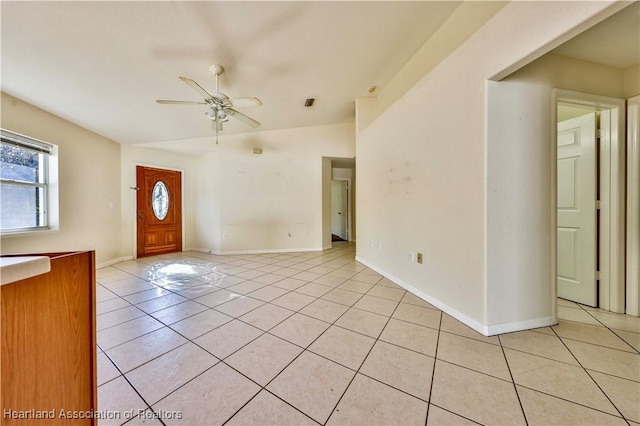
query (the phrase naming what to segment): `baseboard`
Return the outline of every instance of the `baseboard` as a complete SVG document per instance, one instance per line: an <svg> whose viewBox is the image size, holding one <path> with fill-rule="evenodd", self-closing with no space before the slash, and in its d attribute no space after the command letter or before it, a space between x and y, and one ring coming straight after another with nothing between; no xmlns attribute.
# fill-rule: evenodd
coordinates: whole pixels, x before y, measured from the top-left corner
<svg viewBox="0 0 640 426"><path fill-rule="evenodd" d="M327 250L332 248L334 246L331 244L327 244L329 245L324 245L322 249L323 250Z"/></svg>
<svg viewBox="0 0 640 426"><path fill-rule="evenodd" d="M543 317L545 318L533 319L501 324L483 327L488 331L485 335L489 336L520 331L555 325L558 323L551 317Z"/></svg>
<svg viewBox="0 0 640 426"><path fill-rule="evenodd" d="M96 269L100 269L121 262L130 260L134 260L132 256L126 256L122 257L107 261L96 265Z"/></svg>
<svg viewBox="0 0 640 426"><path fill-rule="evenodd" d="M536 328L550 326L556 323L552 317L548 317L536 319L520 321L489 326L483 324L473 319L431 296L376 266L357 256L356 260L371 269L417 296L454 318L481 334L485 336L492 336L498 334L520 331Z"/></svg>
<svg viewBox="0 0 640 426"><path fill-rule="evenodd" d="M282 249L275 249L253 250L247 250L225 251L216 250L201 248L193 248L192 251L194 251L218 255L232 255L255 254L287 253L308 252L322 251L324 249L318 248L304 248Z"/></svg>

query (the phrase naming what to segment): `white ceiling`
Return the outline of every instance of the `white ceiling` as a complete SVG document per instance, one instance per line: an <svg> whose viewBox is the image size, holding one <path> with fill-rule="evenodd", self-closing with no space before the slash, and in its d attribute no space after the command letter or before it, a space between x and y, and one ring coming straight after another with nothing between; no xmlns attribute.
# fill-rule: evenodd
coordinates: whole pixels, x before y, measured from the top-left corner
<svg viewBox="0 0 640 426"><path fill-rule="evenodd" d="M367 88L372 85L382 88L461 3L449 1L386 1L366 2L354 1L214 2L210 1L88 2L1 2L1 86L3 91L102 135L124 144L148 143L213 136L204 106L157 105L155 99L201 100L197 94L177 78L181 75L192 78L212 92L216 80L207 68L217 62L227 69L220 82L221 90L231 97L258 96L265 106L240 110L263 123L259 131L346 122L354 119L354 99L368 95ZM640 3L636 3L556 49L554 53L622 68L640 63L639 26ZM224 135L254 130L231 118L225 126ZM309 109L302 106L307 97L316 97L315 107Z"/></svg>
<svg viewBox="0 0 640 426"><path fill-rule="evenodd" d="M211 64L220 63L227 70L220 78L220 90L232 97L257 96L264 102L264 107L239 109L263 123L260 131L353 121L355 98L366 96L369 85L384 86L457 7L460 2L166 2L13 2L1 1L2 69L2 90L7 93L125 145L209 136L213 134L203 106L157 105L154 99L202 100L197 94L177 77L188 76L210 91L214 91L215 79L208 69ZM224 129L225 134L252 131L249 127L230 118ZM304 100L309 97L317 98L314 108L303 108Z"/></svg>

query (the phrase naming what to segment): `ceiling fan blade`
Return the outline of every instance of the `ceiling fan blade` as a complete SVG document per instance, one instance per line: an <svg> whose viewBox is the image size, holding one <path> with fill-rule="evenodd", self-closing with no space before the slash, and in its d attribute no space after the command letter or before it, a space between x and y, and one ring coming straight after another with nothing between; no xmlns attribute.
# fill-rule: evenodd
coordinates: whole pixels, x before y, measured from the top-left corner
<svg viewBox="0 0 640 426"><path fill-rule="evenodd" d="M157 100L155 101L159 104L179 104L200 105L206 105L206 103L204 102L192 101L188 101L168 100Z"/></svg>
<svg viewBox="0 0 640 426"><path fill-rule="evenodd" d="M231 104L234 107L242 107L261 106L263 105L261 100L259 98L255 97L249 97L245 98L241 98L229 99L228 100Z"/></svg>
<svg viewBox="0 0 640 426"><path fill-rule="evenodd" d="M193 80L186 77L180 76L179 78L206 99L212 98L212 95L210 94L196 82Z"/></svg>
<svg viewBox="0 0 640 426"><path fill-rule="evenodd" d="M228 115L233 117L246 124L254 128L256 128L260 126L262 124L257 121L246 115L232 108L224 108L224 112Z"/></svg>

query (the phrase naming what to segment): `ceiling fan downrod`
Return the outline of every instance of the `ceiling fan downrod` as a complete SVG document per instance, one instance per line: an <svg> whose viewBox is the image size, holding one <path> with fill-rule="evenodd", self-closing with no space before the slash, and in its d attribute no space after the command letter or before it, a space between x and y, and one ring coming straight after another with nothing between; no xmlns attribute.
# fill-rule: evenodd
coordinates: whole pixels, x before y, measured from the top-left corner
<svg viewBox="0 0 640 426"><path fill-rule="evenodd" d="M216 92L219 92L219 76L223 74L224 73L224 69L221 65L215 64L209 67L210 72L215 75L216 88Z"/></svg>

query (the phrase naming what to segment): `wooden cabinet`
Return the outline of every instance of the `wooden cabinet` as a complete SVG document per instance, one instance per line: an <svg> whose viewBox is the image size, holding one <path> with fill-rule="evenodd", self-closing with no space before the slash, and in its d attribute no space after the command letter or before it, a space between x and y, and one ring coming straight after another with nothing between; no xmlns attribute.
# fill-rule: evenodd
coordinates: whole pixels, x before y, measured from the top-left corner
<svg viewBox="0 0 640 426"><path fill-rule="evenodd" d="M1 370L1 408L0 417L2 425L61 425L65 424L84 425L98 424L91 414L97 411L95 268L95 254L92 250L84 252L43 254L50 257L51 272L0 286L1 314L0 318L1 338L0 356Z"/></svg>

